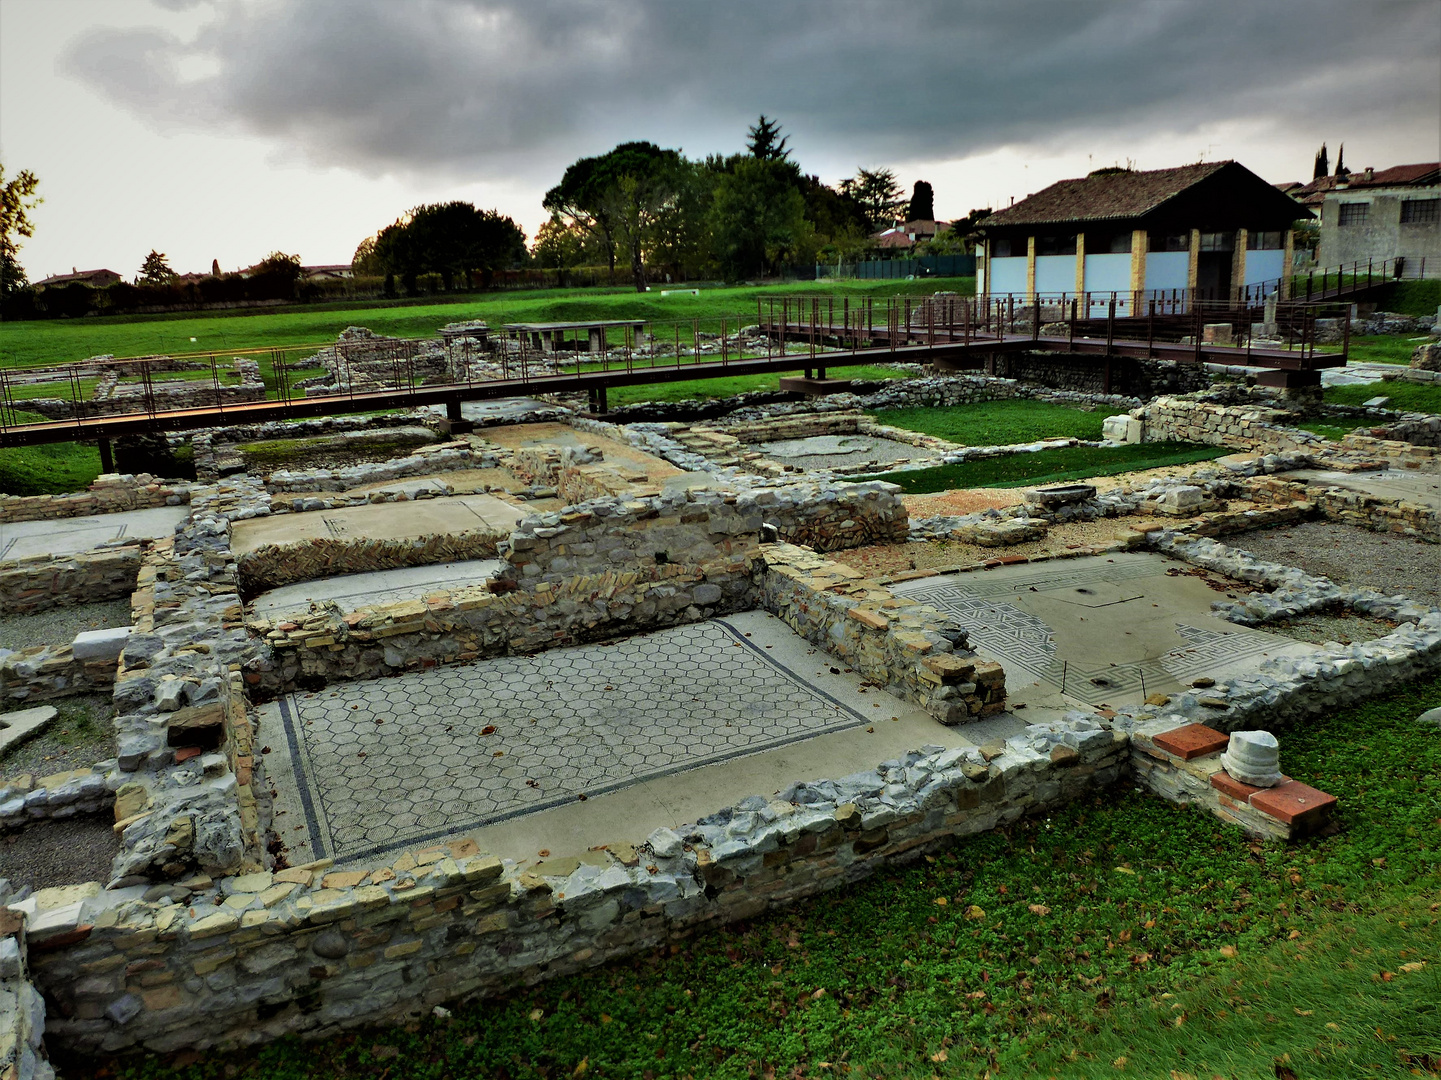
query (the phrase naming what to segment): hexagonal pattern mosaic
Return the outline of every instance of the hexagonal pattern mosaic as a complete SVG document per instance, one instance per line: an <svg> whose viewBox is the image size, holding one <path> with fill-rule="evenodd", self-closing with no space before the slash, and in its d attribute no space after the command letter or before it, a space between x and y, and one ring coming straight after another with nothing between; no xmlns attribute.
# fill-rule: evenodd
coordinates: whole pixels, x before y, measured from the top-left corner
<svg viewBox="0 0 1441 1080"><path fill-rule="evenodd" d="M869 719L802 679L721 619L598 645L554 650L530 657L509 657L286 696L280 708L316 857L356 858L480 826L648 779L865 723Z"/></svg>

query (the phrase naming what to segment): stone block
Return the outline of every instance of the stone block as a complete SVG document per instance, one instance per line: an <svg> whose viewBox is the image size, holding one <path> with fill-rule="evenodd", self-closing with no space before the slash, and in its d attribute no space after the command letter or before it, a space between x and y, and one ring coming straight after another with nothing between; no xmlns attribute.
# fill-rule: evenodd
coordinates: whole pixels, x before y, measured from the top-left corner
<svg viewBox="0 0 1441 1080"><path fill-rule="evenodd" d="M74 658L81 661L117 661L134 627L126 627L84 631L74 637L71 647Z"/></svg>
<svg viewBox="0 0 1441 1080"><path fill-rule="evenodd" d="M0 714L0 754L4 754L8 749L41 732L57 717L57 710L51 706L40 706L32 708Z"/></svg>

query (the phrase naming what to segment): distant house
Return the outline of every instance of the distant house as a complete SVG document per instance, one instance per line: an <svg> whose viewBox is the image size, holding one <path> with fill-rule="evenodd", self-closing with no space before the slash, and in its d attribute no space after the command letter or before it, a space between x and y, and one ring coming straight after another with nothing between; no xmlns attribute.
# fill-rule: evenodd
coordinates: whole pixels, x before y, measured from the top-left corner
<svg viewBox="0 0 1441 1080"><path fill-rule="evenodd" d="M1394 260L1400 263L1395 276L1441 278L1441 162L1426 162L1376 170L1369 168L1342 176L1317 178L1330 182L1310 194L1320 205L1321 224L1318 263L1322 268Z"/></svg>
<svg viewBox="0 0 1441 1080"><path fill-rule="evenodd" d="M930 239L950 229L950 222L920 219L896 224L890 228L873 234L871 238L875 247L907 251L919 243Z"/></svg>
<svg viewBox="0 0 1441 1080"><path fill-rule="evenodd" d="M978 272L979 293L1025 297L1115 293L1121 309L1145 303L1146 299L1191 290L1218 299L1288 287L1292 250L1291 224L1312 215L1303 205L1235 161L1226 161L1147 171L1101 170L1084 178L1062 181L988 217L981 223L983 257Z"/></svg>
<svg viewBox="0 0 1441 1080"><path fill-rule="evenodd" d="M71 273L51 276L36 282L34 288L39 289L55 286L78 284L101 288L118 283L123 279L120 274L108 269L80 271L73 268Z"/></svg>
<svg viewBox="0 0 1441 1080"><path fill-rule="evenodd" d="M305 266L301 268L303 277L307 280L330 280L349 279L353 277L353 269L351 264L333 264L329 265Z"/></svg>

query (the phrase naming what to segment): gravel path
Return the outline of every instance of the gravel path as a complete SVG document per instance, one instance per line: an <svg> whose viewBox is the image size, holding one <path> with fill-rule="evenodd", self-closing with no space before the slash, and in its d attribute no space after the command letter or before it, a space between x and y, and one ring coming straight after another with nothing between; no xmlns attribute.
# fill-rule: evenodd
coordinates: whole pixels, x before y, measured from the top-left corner
<svg viewBox="0 0 1441 1080"><path fill-rule="evenodd" d="M0 876L8 879L14 887L28 886L39 889L97 880L103 882L110 880L112 861L120 848L111 823L106 815L88 815L54 821L38 821L17 832L0 835Z"/></svg>
<svg viewBox="0 0 1441 1080"><path fill-rule="evenodd" d="M130 600L127 598L100 603L56 608L29 615L17 615L0 619L0 649L20 649L36 645L52 645L69 644L81 631L127 626L131 625Z"/></svg>
<svg viewBox="0 0 1441 1080"><path fill-rule="evenodd" d="M1327 521L1320 521L1243 533L1221 538L1228 545L1247 550L1262 558L1291 565L1341 584L1375 589L1387 594L1399 594L1441 608L1441 546Z"/></svg>
<svg viewBox="0 0 1441 1080"><path fill-rule="evenodd" d="M44 775L86 767L115 756L116 742L112 723L114 708L109 693L97 693L34 703L53 705L59 713L45 731L14 748L0 760L0 777L28 772Z"/></svg>

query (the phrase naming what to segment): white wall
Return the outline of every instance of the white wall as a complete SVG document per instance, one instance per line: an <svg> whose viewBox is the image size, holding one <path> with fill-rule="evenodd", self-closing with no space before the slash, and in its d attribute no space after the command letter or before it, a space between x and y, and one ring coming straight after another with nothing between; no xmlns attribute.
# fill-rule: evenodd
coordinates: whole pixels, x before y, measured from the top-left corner
<svg viewBox="0 0 1441 1080"><path fill-rule="evenodd" d="M1146 290L1158 290L1187 289L1190 252L1152 252L1147 255L1145 286Z"/></svg>
<svg viewBox="0 0 1441 1080"><path fill-rule="evenodd" d="M988 268L990 276L988 292L993 295L1012 293L1022 295L1026 293L1027 261L1026 257L1008 257L1004 258L993 258L988 261Z"/></svg>
<svg viewBox="0 0 1441 1080"><path fill-rule="evenodd" d="M1085 256L1085 287L1087 291L1129 293L1131 288L1131 264L1132 256L1128 253L1105 253Z"/></svg>
<svg viewBox="0 0 1441 1080"><path fill-rule="evenodd" d="M1246 250L1245 285L1254 285L1263 282L1277 279L1283 276L1284 250Z"/></svg>
<svg viewBox="0 0 1441 1080"><path fill-rule="evenodd" d="M1071 294L1075 293L1076 271L1076 255L1057 255L1055 256L1037 256L1036 261L1036 291L1041 294L1058 294L1063 292Z"/></svg>

